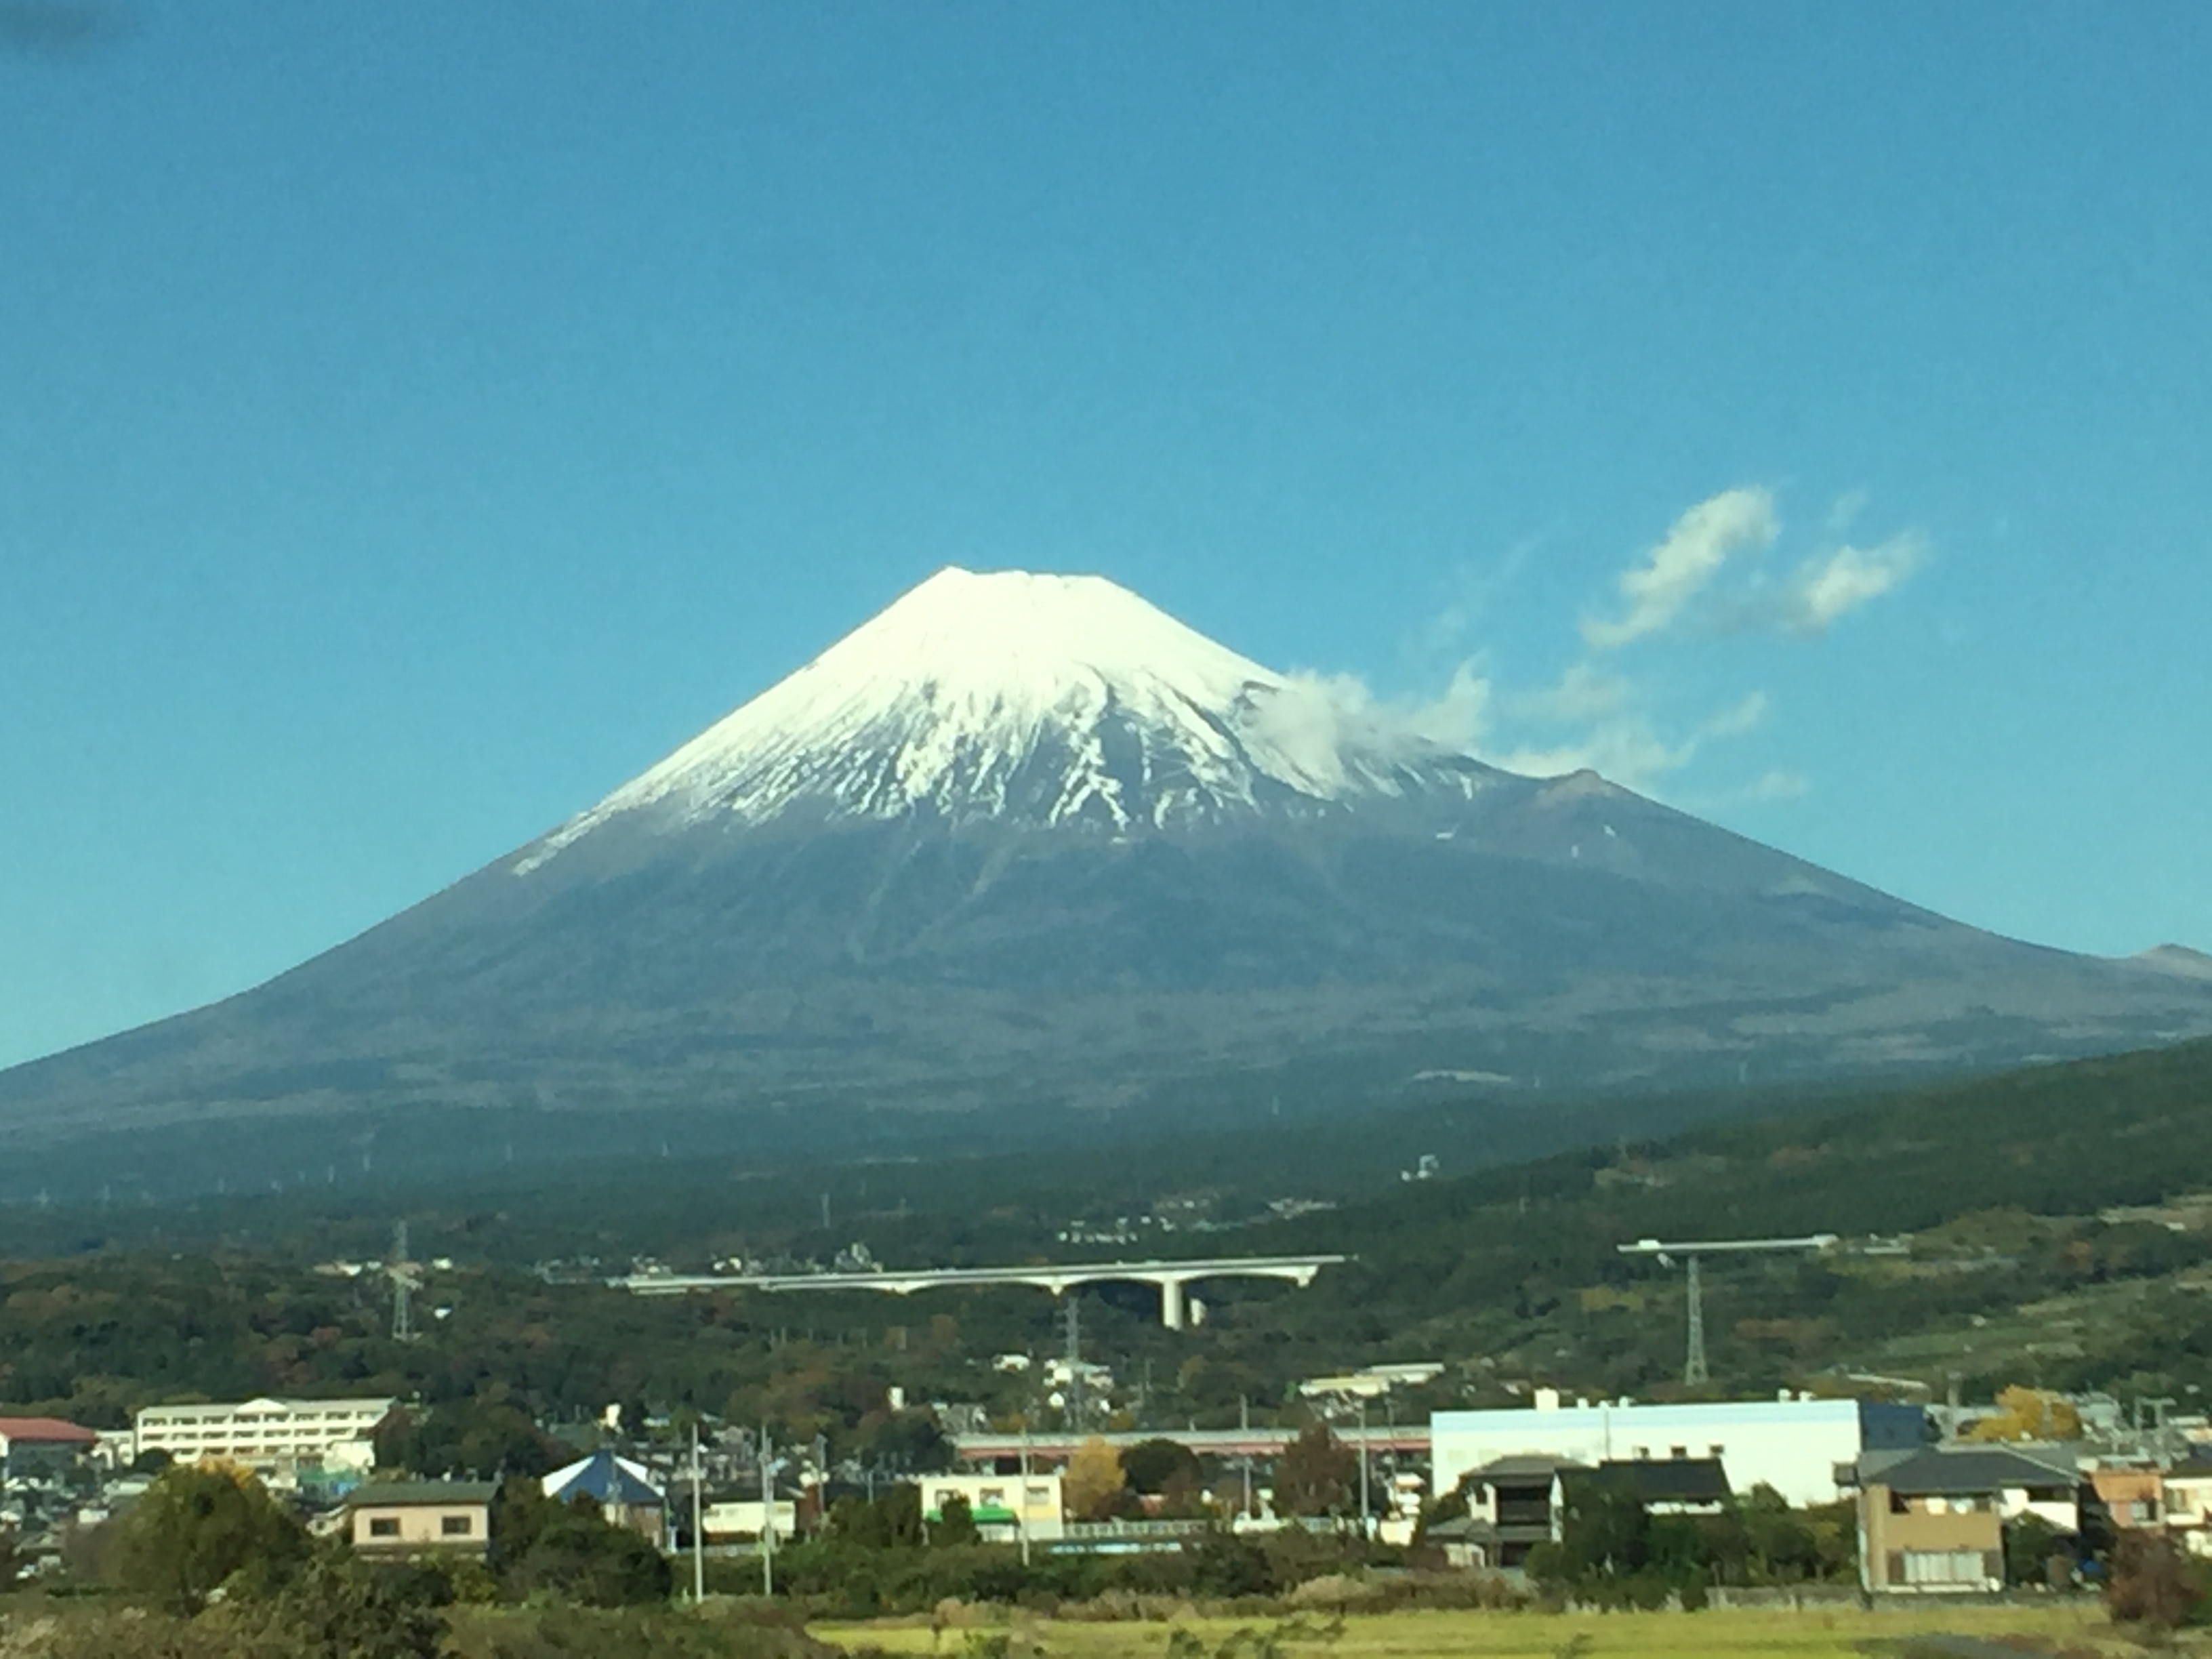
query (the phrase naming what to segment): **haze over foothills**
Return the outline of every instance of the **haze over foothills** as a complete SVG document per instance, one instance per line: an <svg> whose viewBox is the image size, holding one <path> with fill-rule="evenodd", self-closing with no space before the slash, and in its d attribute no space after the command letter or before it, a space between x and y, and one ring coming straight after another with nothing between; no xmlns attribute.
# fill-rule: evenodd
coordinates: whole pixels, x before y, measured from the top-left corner
<svg viewBox="0 0 2212 1659"><path fill-rule="evenodd" d="M1005 7L532 11L489 4L297 15L234 3L0 8L0 1065L28 1059L244 988L359 931L568 819L945 565L1102 574L1243 657L1287 670L1314 706L1537 775L1582 767L1945 915L2032 940L2106 955L2212 941L2209 578L2197 501L2211 422L2212 117L2196 82L2212 33L2203 9L1996 6L1784 15L1746 4L1574 16L1437 6L1372 18L1316 6L1044 14Z"/></svg>

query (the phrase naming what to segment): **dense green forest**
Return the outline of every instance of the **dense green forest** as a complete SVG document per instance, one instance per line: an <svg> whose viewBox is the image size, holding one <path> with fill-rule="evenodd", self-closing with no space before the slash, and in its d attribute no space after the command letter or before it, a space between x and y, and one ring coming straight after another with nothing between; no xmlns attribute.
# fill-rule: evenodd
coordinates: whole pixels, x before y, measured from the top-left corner
<svg viewBox="0 0 2212 1659"><path fill-rule="evenodd" d="M386 1205L315 1207L307 1194L167 1209L11 1210L0 1218L10 1258L0 1273L0 1401L109 1425L155 1398L385 1390L455 1409L492 1402L558 1421L624 1401L638 1411L698 1411L860 1447L887 1431L884 1395L980 1403L1000 1419L1039 1411L1034 1386L988 1364L995 1352L1059 1350L1055 1304L1036 1291L640 1297L532 1272L542 1258L623 1267L639 1251L690 1264L727 1254L817 1260L855 1240L893 1263L1301 1249L1354 1255L1307 1289L1231 1283L1200 1286L1211 1316L1200 1330L1161 1329L1153 1291L1108 1285L1082 1294L1084 1352L1115 1369L1117 1409L1136 1424L1233 1421L1240 1407L1294 1416L1297 1380L1367 1361L1441 1359L1445 1376L1388 1409L1510 1399L1537 1381L1586 1392L1677 1393L1683 1317L1680 1276L1615 1250L1627 1240L1835 1231L1856 1248L1758 1264L1707 1264L1707 1318L1717 1393L1850 1385L1855 1372L1985 1391L2014 1380L2186 1399L2212 1389L2212 1302L2193 1289L2212 1255L2212 1045L2200 1044L1886 1094L1798 1098L1771 1119L1711 1123L1664 1140L1630 1140L1427 1182L1395 1176L1470 1109L1436 1107L1368 1126L1367 1174L1355 1182L1340 1152L1352 1126L1297 1125L1249 1146L1178 1136L1112 1161L976 1159L760 1176L651 1161L532 1184L392 1192ZM328 1252L377 1253L395 1212L410 1218L419 1257L451 1256L418 1297L422 1340L393 1343L380 1282L312 1272ZM1062 1243L1068 1222L1168 1214L1182 1224L1127 1246ZM1275 1220L1267 1202L1291 1196L1338 1206Z"/></svg>

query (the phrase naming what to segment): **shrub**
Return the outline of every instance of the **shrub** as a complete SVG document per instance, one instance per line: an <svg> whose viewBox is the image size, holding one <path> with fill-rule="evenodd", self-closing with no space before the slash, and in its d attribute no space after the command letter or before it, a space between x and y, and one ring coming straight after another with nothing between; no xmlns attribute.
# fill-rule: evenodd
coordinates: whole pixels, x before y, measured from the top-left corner
<svg viewBox="0 0 2212 1659"><path fill-rule="evenodd" d="M123 1586L143 1594L169 1612L189 1614L204 1607L211 1593L237 1575L251 1574L271 1589L308 1552L305 1532L295 1517L275 1504L257 1480L241 1471L177 1466L159 1475L121 1522L113 1571Z"/></svg>
<svg viewBox="0 0 2212 1659"><path fill-rule="evenodd" d="M2114 1621L2138 1625L2152 1631L2169 1631L2191 1621L2203 1601L2204 1590L2197 1572L2177 1544L2164 1534L2130 1529L2122 1533L2113 1551L2105 1595L2108 1612Z"/></svg>

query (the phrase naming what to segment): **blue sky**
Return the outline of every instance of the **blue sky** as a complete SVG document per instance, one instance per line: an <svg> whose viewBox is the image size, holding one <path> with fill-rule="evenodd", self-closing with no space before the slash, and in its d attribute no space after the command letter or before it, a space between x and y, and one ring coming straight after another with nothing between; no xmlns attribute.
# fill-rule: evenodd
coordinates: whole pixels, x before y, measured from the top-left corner
<svg viewBox="0 0 2212 1659"><path fill-rule="evenodd" d="M1598 761L1675 804L1972 922L2069 948L2124 953L2168 939L2212 949L2212 589L2203 528L2212 439L2211 11L2199 5L1102 6L394 3L350 8L0 0L0 1064L239 990L378 921L579 810L944 564L1100 571L1263 662L1354 677L1392 701L1480 696L1486 753Z"/></svg>

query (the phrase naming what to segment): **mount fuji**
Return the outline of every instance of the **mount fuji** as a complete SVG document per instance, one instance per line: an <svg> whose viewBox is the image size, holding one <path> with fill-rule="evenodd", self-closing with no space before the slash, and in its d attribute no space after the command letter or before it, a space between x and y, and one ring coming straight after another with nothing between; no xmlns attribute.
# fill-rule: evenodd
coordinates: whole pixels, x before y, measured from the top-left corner
<svg viewBox="0 0 2212 1659"><path fill-rule="evenodd" d="M2149 957L2121 963L2041 949L1965 927L1663 806L1589 773L1530 779L1484 763L1389 715L1243 659L1102 578L946 570L585 812L362 936L227 1001L0 1073L0 1141L14 1170L97 1167L158 1185L194 1163L282 1179L373 1160L379 1137L447 1165L597 1146L720 1140L862 1157L925 1144L981 1150L1124 1121L1230 1125L1261 1109L1353 1110L1450 1088L1506 1118L1583 1091L1750 1085L1998 1064L2150 1044L2212 1030L2212 981Z"/></svg>

